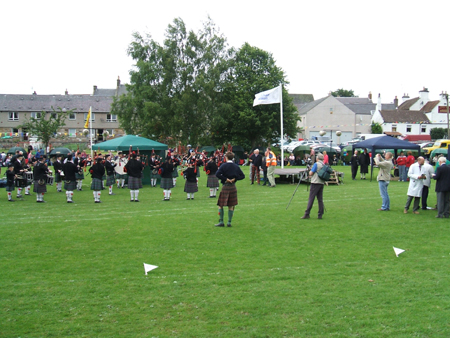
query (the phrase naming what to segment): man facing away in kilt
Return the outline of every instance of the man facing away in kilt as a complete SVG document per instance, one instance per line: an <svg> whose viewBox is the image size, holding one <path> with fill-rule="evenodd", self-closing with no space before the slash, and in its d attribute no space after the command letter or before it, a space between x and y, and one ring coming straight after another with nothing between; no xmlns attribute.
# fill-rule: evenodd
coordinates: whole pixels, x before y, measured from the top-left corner
<svg viewBox="0 0 450 338"><path fill-rule="evenodd" d="M139 155L133 153L130 160L126 164L124 169L128 175L128 189L129 187L131 197L130 202L139 202L138 196L139 194L139 189L143 187L142 182L142 173L144 166L142 162L137 159Z"/></svg>
<svg viewBox="0 0 450 338"><path fill-rule="evenodd" d="M57 155L57 159L56 160L53 164L55 176L55 180L56 184L57 192L61 192L62 190L62 179L61 172L63 172L62 155Z"/></svg>
<svg viewBox="0 0 450 338"><path fill-rule="evenodd" d="M105 169L103 164L102 163L103 159L100 157L95 158L96 163L88 170L91 174L92 179L91 186L91 190L93 190L94 199L95 203L101 203L100 199L101 195L101 191L103 188L103 176L105 173Z"/></svg>
<svg viewBox="0 0 450 338"><path fill-rule="evenodd" d="M187 194L187 200L194 199L194 193L199 191L198 190L197 177L196 171L199 170L195 167L195 162L197 161L194 158L190 159L188 163L188 167L183 173L183 175L186 181L185 182L184 192L188 193Z"/></svg>
<svg viewBox="0 0 450 338"><path fill-rule="evenodd" d="M44 193L47 192L46 183L47 185L47 175L49 171L46 161L47 158L46 155L41 155L39 159L38 163L36 163L33 170L34 186L33 192L35 192L37 197L37 203L45 203L44 199Z"/></svg>
<svg viewBox="0 0 450 338"><path fill-rule="evenodd" d="M86 159L84 159L81 157L81 153L78 151L77 150L76 156L74 160L74 164L76 165L78 170L77 171L75 175L76 177L77 185L76 187L78 191L82 191L82 185L84 177L83 167L85 167L86 163Z"/></svg>
<svg viewBox="0 0 450 338"><path fill-rule="evenodd" d="M70 153L67 157L67 161L63 164L64 180L65 178L64 184L64 188L66 192L67 203L73 203L73 191L77 188L76 174L78 170L77 167L72 160L73 160L73 156Z"/></svg>
<svg viewBox="0 0 450 338"><path fill-rule="evenodd" d="M164 201L169 201L170 199L171 193L171 189L174 187L172 174L174 170L174 167L172 163L172 158L168 155L165 162L160 166L160 176L161 174L160 188L162 188L164 192Z"/></svg>
<svg viewBox="0 0 450 338"><path fill-rule="evenodd" d="M113 193L113 186L115 182L115 175L114 177L116 163L112 163L111 160L111 156L112 155L109 154L105 155L105 166L107 177L106 182L106 186L108 186L109 190L109 195L116 195L114 194Z"/></svg>
<svg viewBox="0 0 450 338"><path fill-rule="evenodd" d="M221 165L216 173L217 178L220 179L223 185L218 200L217 204L219 207L219 223L214 226L220 227L224 227L224 214L223 207L228 205L228 221L227 226L231 228L231 223L234 212L235 205L238 205L237 190L235 185L236 181L245 179L245 175L242 171L238 165L233 162L234 157L234 153L228 151L225 155L227 162Z"/></svg>
<svg viewBox="0 0 450 338"><path fill-rule="evenodd" d="M209 162L206 164L205 169L206 173L208 176L207 183L207 187L211 188L210 189L210 198L214 198L216 197L216 193L219 187L219 181L217 177L216 178L216 173L218 169L214 156L211 156Z"/></svg>

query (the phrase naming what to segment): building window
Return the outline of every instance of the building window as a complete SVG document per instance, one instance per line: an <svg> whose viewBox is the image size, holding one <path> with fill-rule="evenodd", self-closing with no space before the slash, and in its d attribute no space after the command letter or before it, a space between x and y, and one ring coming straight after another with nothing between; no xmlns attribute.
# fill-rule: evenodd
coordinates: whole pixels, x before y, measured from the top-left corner
<svg viewBox="0 0 450 338"><path fill-rule="evenodd" d="M421 126L421 131L422 133L426 133L426 126Z"/></svg>
<svg viewBox="0 0 450 338"><path fill-rule="evenodd" d="M112 137L114 134L114 129L106 129L103 131L107 131L109 135L108 136L108 137Z"/></svg>
<svg viewBox="0 0 450 338"><path fill-rule="evenodd" d="M69 116L69 120L76 120L76 113L70 113Z"/></svg>
<svg viewBox="0 0 450 338"><path fill-rule="evenodd" d="M106 122L117 122L117 115L115 114L107 114L107 117Z"/></svg>
<svg viewBox="0 0 450 338"><path fill-rule="evenodd" d="M406 128L406 132L411 132L411 127L412 129L411 125L407 125Z"/></svg>
<svg viewBox="0 0 450 338"><path fill-rule="evenodd" d="M92 121L95 121L95 113L91 113L91 117ZM84 121L86 121L88 117L88 113L84 113Z"/></svg>
<svg viewBox="0 0 450 338"><path fill-rule="evenodd" d="M57 113L51 113L51 118L53 119L57 119L57 115L58 117Z"/></svg>
<svg viewBox="0 0 450 338"><path fill-rule="evenodd" d="M70 137L75 137L76 135L76 129L70 129L68 130L69 136Z"/></svg>
<svg viewBox="0 0 450 338"><path fill-rule="evenodd" d="M396 132L397 130L397 126L396 125L392 125L392 132Z"/></svg>
<svg viewBox="0 0 450 338"><path fill-rule="evenodd" d="M9 112L9 116L8 120L11 121L17 121L19 120L18 113L16 112Z"/></svg>
<svg viewBox="0 0 450 338"><path fill-rule="evenodd" d="M41 112L32 112L31 114L31 118L33 118L39 120L41 117Z"/></svg>

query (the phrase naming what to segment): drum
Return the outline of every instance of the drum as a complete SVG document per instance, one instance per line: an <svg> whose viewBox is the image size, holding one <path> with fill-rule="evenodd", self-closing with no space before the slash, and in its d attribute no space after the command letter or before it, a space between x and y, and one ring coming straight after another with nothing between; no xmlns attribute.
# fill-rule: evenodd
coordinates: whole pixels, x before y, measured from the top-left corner
<svg viewBox="0 0 450 338"><path fill-rule="evenodd" d="M33 181L33 172L26 172L25 176L28 181Z"/></svg>
<svg viewBox="0 0 450 338"><path fill-rule="evenodd" d="M47 184L49 185L53 185L54 179L54 177L49 175L47 177Z"/></svg>
<svg viewBox="0 0 450 338"><path fill-rule="evenodd" d="M27 182L26 178L17 178L15 181L15 186L18 187L23 188L27 186Z"/></svg>

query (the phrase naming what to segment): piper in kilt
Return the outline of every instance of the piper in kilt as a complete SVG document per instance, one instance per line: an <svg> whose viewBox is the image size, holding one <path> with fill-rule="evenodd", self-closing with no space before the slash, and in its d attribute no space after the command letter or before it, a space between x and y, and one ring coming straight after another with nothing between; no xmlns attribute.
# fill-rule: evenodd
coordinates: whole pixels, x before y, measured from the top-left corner
<svg viewBox="0 0 450 338"><path fill-rule="evenodd" d="M162 188L164 192L164 201L168 201L170 200L171 192L171 188L173 188L174 187L173 182L172 172L174 171L174 167L172 163L172 159L169 155L165 161L160 167L160 176L161 174L160 188Z"/></svg>
<svg viewBox="0 0 450 338"><path fill-rule="evenodd" d="M102 178L105 173L105 169L102 163L103 159L99 157L95 159L96 163L88 170L91 174L92 179L91 186L91 190L93 190L94 199L95 203L101 203L100 199L101 195L101 190L103 189L103 185Z"/></svg>
<svg viewBox="0 0 450 338"><path fill-rule="evenodd" d="M63 165L64 178L65 178L64 184L64 188L66 192L67 203L73 203L73 192L75 189L77 185L76 178L76 172L78 171L77 167L72 160L72 154L67 155L67 161Z"/></svg>
<svg viewBox="0 0 450 338"><path fill-rule="evenodd" d="M54 171L55 175L55 180L56 184L57 192L61 192L62 190L62 181L61 172L63 172L62 155L57 155L57 159L56 160L53 164Z"/></svg>
<svg viewBox="0 0 450 338"><path fill-rule="evenodd" d="M115 178L114 176L116 163L112 163L111 160L111 156L112 155L108 154L105 157L105 168L107 177L106 182L106 186L110 187L109 188L109 195L115 195L112 189L115 182Z"/></svg>
<svg viewBox="0 0 450 338"><path fill-rule="evenodd" d="M184 190L187 194L187 200L194 199L194 193L198 191L198 187L196 173L197 169L198 168L194 167L195 163L195 159L191 159L188 164L188 168L183 172L183 175L185 179L185 185Z"/></svg>
<svg viewBox="0 0 450 338"><path fill-rule="evenodd" d="M7 182L6 183L6 189L9 203L10 202L14 202L16 201L12 199L12 193L15 189L14 180L15 178L14 165L11 163L8 164L8 169L6 173Z"/></svg>
<svg viewBox="0 0 450 338"><path fill-rule="evenodd" d="M159 175L158 170L160 165L160 161L157 159L155 154L153 152L151 158L149 162L150 170L151 183L151 187L156 187L157 181L161 176Z"/></svg>
<svg viewBox="0 0 450 338"><path fill-rule="evenodd" d="M227 226L231 228L231 223L234 212L234 208L238 203L237 194L237 190L235 184L236 180L241 180L245 178L245 175L242 171L238 165L233 162L234 157L234 153L229 151L225 154L227 162L221 165L216 173L216 175L221 181L223 185L218 200L217 204L219 207L219 223L214 226L220 227L224 227L224 214L223 207L228 205L228 221Z"/></svg>
<svg viewBox="0 0 450 338"><path fill-rule="evenodd" d="M172 156L172 162L174 169L172 172L173 183L173 187L177 186L176 185L177 177L179 176L177 167L180 165L180 161L176 152Z"/></svg>
<svg viewBox="0 0 450 338"><path fill-rule="evenodd" d="M219 181L217 177L216 178L216 173L218 169L217 165L215 161L215 157L211 156L209 161L205 167L204 166L207 175L208 175L207 183L207 187L211 188L210 189L210 198L212 198L216 197L216 193L219 187Z"/></svg>
<svg viewBox="0 0 450 338"><path fill-rule="evenodd" d="M46 155L41 155L38 162L35 164L33 172L34 183L34 187L33 192L35 192L37 197L37 203L45 203L44 199L44 193L47 192L46 186L47 182L47 174L50 173L46 163L46 159L47 159Z"/></svg>
<svg viewBox="0 0 450 338"><path fill-rule="evenodd" d="M14 172L16 176L16 178L20 176L23 177L24 177L25 174L24 169L22 162L23 158L23 154L19 153L18 153L14 159L14 156L11 162L14 166ZM22 198L22 192L23 188L22 187L18 187L17 192L17 198Z"/></svg>
<svg viewBox="0 0 450 338"><path fill-rule="evenodd" d="M76 187L78 191L82 191L82 184L84 177L83 167L85 168L87 161L86 163L86 159L84 159L81 157L81 153L78 151L74 160L74 163L77 167L77 171L75 174L77 185Z"/></svg>
<svg viewBox="0 0 450 338"><path fill-rule="evenodd" d="M117 157L116 164L117 164L114 169L115 169L116 179L117 188L124 188L125 179L127 174L124 170L124 168L127 163L127 159L123 153L119 151L118 159Z"/></svg>
<svg viewBox="0 0 450 338"><path fill-rule="evenodd" d="M131 199L130 202L139 202L138 196L139 194L139 189L143 187L142 182L142 172L144 167L142 162L137 159L137 154L133 153L131 158L126 165L124 170L128 173L128 187L130 190Z"/></svg>

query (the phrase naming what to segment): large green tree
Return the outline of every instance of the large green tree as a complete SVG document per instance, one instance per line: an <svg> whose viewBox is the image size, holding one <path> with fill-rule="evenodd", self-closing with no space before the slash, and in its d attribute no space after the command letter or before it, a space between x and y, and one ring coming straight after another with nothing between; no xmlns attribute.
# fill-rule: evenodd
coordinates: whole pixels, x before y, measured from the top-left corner
<svg viewBox="0 0 450 338"><path fill-rule="evenodd" d="M148 35L144 37L137 33L133 34L135 40L130 44L128 52L135 62L135 66L131 73L131 82L127 87L128 93L113 102L112 112L119 115L121 125L127 133L141 134L148 137L153 137L168 143L187 142L192 143L205 142L209 137L209 132L212 121L222 107L220 91L223 74L228 68L227 63L232 51L228 49L226 40L218 31L212 21L208 18L199 32L187 31L184 22L180 19L175 19L166 31L164 43L160 45Z"/></svg>
<svg viewBox="0 0 450 338"><path fill-rule="evenodd" d="M346 90L342 88L331 92L331 95L335 97L355 97L354 92L353 90Z"/></svg>
<svg viewBox="0 0 450 338"><path fill-rule="evenodd" d="M272 54L258 48L245 43L236 53L230 64L230 69L224 89L225 100L230 103L231 109L214 122L220 122L214 126L214 130L220 135L219 139L224 142L228 141L248 147L253 147L257 145L265 145L280 136L281 129L280 114L280 105L276 104L253 106L255 94L287 83L284 72L276 64ZM292 100L283 87L283 116L284 134L295 136L297 132L297 122L299 118L296 107L292 104Z"/></svg>
<svg viewBox="0 0 450 338"><path fill-rule="evenodd" d="M52 112L43 111L39 113L37 113L35 117L25 118L25 121L18 127L24 129L25 129L32 135L37 137L39 141L45 144L45 149L47 149L51 138L65 125L65 121L68 115L73 112L73 110L63 111L59 106L56 110L51 106Z"/></svg>

